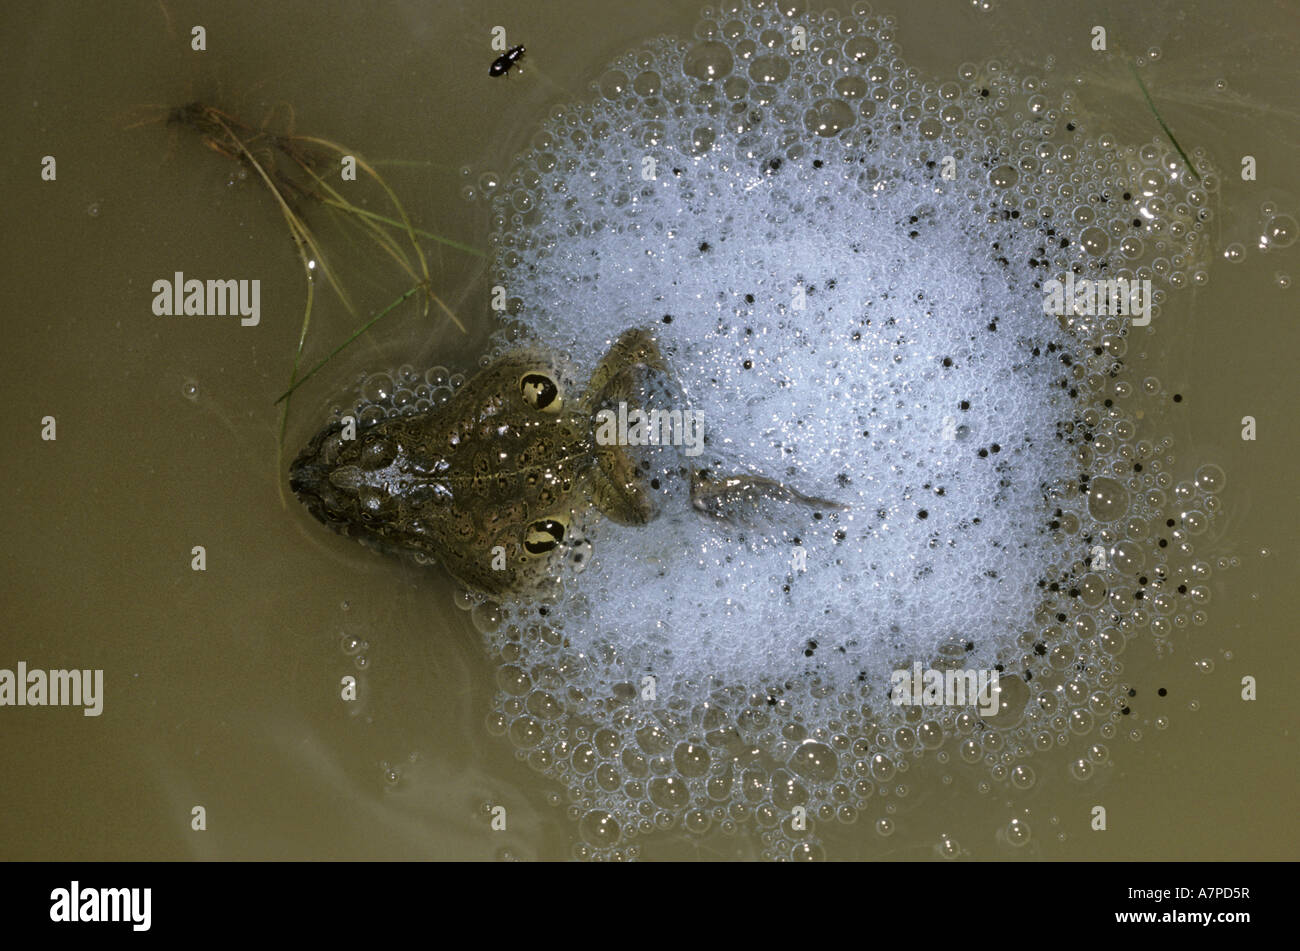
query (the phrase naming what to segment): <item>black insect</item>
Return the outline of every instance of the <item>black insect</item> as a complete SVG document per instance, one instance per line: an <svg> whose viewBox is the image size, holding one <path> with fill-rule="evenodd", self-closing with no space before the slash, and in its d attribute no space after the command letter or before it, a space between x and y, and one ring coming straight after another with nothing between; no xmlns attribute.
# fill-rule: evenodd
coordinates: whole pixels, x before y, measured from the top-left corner
<svg viewBox="0 0 1300 951"><path fill-rule="evenodd" d="M495 60L492 64L489 72L491 76L504 76L525 53L525 47L521 45L510 49Z"/></svg>

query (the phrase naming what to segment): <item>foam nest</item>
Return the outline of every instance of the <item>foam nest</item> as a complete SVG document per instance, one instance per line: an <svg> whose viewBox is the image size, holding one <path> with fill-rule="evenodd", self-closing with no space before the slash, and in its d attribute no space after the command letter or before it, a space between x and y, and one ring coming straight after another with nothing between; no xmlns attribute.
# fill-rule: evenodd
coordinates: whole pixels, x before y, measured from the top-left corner
<svg viewBox="0 0 1300 951"><path fill-rule="evenodd" d="M588 369L626 327L652 327L681 383L681 398L706 421L705 464L761 473L845 506L836 512L776 505L737 525L702 518L682 504L640 529L600 523L585 532L593 556L542 602L476 605L473 615L499 662L491 728L566 790L581 857L635 857L647 832L757 829L770 858L819 856L818 822L871 820L883 836L920 760L934 758L965 785L1023 792L1044 768L1087 781L1123 728L1129 689L1120 655L1133 638L1165 639L1204 620L1212 561L1194 548L1218 512L1225 476L1213 463L1188 470L1142 409L1169 397L1152 377L1139 381L1126 356L1135 335L1160 332L1179 288L1202 282L1217 178L1206 154L1194 152L1199 181L1167 141L1126 144L1076 118L1070 93L996 62L960 66L951 79L928 79L901 59L888 16L807 14L756 1L705 10L691 40L659 39L616 60L593 85L591 100L554 110L492 196L497 281L509 294L509 314L485 359L523 343L557 349ZM1000 710L891 704L890 672L913 666L999 670ZM1152 282L1152 324L1136 329L1126 317L1044 314L1044 284L1067 275Z"/></svg>

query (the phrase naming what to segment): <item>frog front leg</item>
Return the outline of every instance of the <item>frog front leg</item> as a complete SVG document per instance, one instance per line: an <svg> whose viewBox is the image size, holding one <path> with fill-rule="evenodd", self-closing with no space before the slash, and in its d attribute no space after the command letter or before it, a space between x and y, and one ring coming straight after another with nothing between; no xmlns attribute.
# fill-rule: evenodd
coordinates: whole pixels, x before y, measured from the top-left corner
<svg viewBox="0 0 1300 951"><path fill-rule="evenodd" d="M621 402L631 407L640 407L642 386L649 374L658 374L671 381L671 373L653 336L646 329L632 328L622 333L594 370L583 401L584 411L593 418L600 409L616 410ZM615 444L605 445L597 443L593 449L597 464L591 478L591 495L594 505L607 517L620 524L641 525L650 521L655 514L650 488L627 447Z"/></svg>
<svg viewBox="0 0 1300 951"><path fill-rule="evenodd" d="M593 372L587 390L587 402L593 408L602 403L630 396L634 378L628 375L638 367L658 372L671 380L672 374L651 332L643 328L630 328L622 333L602 358Z"/></svg>

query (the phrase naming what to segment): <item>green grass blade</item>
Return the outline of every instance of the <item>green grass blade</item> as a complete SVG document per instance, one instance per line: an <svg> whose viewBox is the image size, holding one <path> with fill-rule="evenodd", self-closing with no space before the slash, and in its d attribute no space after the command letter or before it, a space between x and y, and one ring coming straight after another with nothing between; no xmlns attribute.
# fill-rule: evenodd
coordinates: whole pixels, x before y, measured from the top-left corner
<svg viewBox="0 0 1300 951"><path fill-rule="evenodd" d="M340 204L328 199L324 199L326 204L351 214L375 220L391 227L404 230L402 223L372 211L358 207L349 203ZM486 257L486 252L479 249L439 235L417 228L412 228L413 232L418 235L469 254L480 257Z"/></svg>
<svg viewBox="0 0 1300 951"><path fill-rule="evenodd" d="M407 300L423 288L423 284L416 284L384 308L358 329L333 351L295 382L275 401L276 405L288 399L296 389L306 382L343 350L361 336L383 317Z"/></svg>
<svg viewBox="0 0 1300 951"><path fill-rule="evenodd" d="M1145 85L1136 67L1129 63L1129 67L1141 90L1147 104L1160 126L1184 162L1188 170L1197 182L1201 182L1201 177L1195 168L1192 162L1175 137L1157 110Z"/></svg>

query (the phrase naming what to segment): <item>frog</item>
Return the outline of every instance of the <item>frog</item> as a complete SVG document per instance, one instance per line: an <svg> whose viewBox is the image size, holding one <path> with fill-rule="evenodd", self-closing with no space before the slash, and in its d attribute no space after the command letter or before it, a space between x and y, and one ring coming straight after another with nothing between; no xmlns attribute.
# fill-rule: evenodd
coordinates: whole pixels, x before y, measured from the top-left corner
<svg viewBox="0 0 1300 951"><path fill-rule="evenodd" d="M652 330L633 326L615 339L581 388L567 355L537 347L520 347L498 355L442 403L422 412L391 416L350 434L348 419L335 420L320 430L290 464L289 486L313 517L328 527L383 552L410 555L422 563L436 561L468 591L491 600L528 600L542 596L567 570L581 570L591 551L583 536L594 519L603 518L624 526L643 526L658 516L657 483L629 446L597 437L596 417L604 407L644 402L644 382L652 377L675 385L675 378ZM734 522L763 499L778 499L821 511L845 508L834 501L805 495L771 478L748 472L720 474L691 462L683 467L691 508L706 518Z"/></svg>

